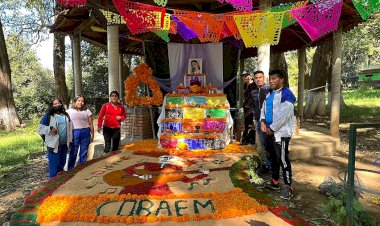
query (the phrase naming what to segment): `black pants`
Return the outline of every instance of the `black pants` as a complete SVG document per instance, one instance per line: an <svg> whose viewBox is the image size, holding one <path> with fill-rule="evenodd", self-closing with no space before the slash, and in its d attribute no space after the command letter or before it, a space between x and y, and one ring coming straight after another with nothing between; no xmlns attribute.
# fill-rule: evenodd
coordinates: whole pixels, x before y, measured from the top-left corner
<svg viewBox="0 0 380 226"><path fill-rule="evenodd" d="M119 148L120 140L121 136L120 132L120 128L118 128L116 129L103 126L103 133L105 144L104 152L107 153L111 150L111 139L112 141L112 151L118 150Z"/></svg>
<svg viewBox="0 0 380 226"><path fill-rule="evenodd" d="M289 157L289 153L288 148L291 137L283 137L280 142L276 142L274 136L266 136L266 143L265 147L266 151L268 151L270 157L271 163L272 179L277 180L279 180L280 166L283 172L284 184L289 185L291 185L292 179L292 174L291 165Z"/></svg>
<svg viewBox="0 0 380 226"><path fill-rule="evenodd" d="M253 124L254 116L253 111L249 112L250 109L244 109L244 131L242 135L241 142L243 144L247 144L252 143L250 144L255 144L255 138L256 136L254 122Z"/></svg>

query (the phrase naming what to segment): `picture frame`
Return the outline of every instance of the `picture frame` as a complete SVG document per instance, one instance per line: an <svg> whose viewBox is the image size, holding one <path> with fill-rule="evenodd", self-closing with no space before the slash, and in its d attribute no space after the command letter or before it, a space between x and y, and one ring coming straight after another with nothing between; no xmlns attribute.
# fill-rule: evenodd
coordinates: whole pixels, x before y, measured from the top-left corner
<svg viewBox="0 0 380 226"><path fill-rule="evenodd" d="M202 74L202 58L190 58L188 62L188 74Z"/></svg>

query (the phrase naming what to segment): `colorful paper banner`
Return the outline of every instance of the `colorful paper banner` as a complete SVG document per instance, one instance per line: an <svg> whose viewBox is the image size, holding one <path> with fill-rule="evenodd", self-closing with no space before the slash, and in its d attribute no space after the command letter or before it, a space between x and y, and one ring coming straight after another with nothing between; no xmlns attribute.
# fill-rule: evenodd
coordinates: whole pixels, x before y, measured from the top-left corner
<svg viewBox="0 0 380 226"><path fill-rule="evenodd" d="M217 42L220 40L221 34L223 27L223 15L211 14L202 13L189 11L179 10L175 10L174 13L178 19L179 19L196 34L201 42Z"/></svg>
<svg viewBox="0 0 380 226"><path fill-rule="evenodd" d="M150 5L137 3L124 0L113 0L114 4L119 12L123 17L128 27L132 34L144 33L144 32L161 30L163 26L166 9L162 7L152 6Z"/></svg>
<svg viewBox="0 0 380 226"><path fill-rule="evenodd" d="M105 10L100 9L101 12L106 19L107 21L107 25L113 25L126 24L126 23L122 17L118 14Z"/></svg>
<svg viewBox="0 0 380 226"><path fill-rule="evenodd" d="M252 12L252 0L216 0L219 2L223 4L225 2L229 3L230 4L236 9L240 11L251 12Z"/></svg>
<svg viewBox="0 0 380 226"><path fill-rule="evenodd" d="M352 0L353 3L363 20L366 20L371 14L373 12L378 8L380 7L380 1L378 0Z"/></svg>
<svg viewBox="0 0 380 226"><path fill-rule="evenodd" d="M322 4L334 4L327 6L321 6L322 3L318 4L307 5L307 6L291 10L291 14L294 16L310 38L313 41L326 34L337 29L338 28L339 20L343 3L343 0L339 0L339 2L331 1L327 0Z"/></svg>
<svg viewBox="0 0 380 226"><path fill-rule="evenodd" d="M57 3L65 6L66 7L81 6L87 5L86 4L87 0L57 0Z"/></svg>
<svg viewBox="0 0 380 226"><path fill-rule="evenodd" d="M235 15L234 19L241 35L243 40L246 47L256 47L264 45L275 45L279 43L280 37L284 12L270 12L266 13L256 13L244 15Z"/></svg>
<svg viewBox="0 0 380 226"><path fill-rule="evenodd" d="M188 27L174 15L171 15L172 23L173 21L176 25L176 28L179 35L186 41L188 41L192 39L197 38L197 34L195 34L195 32Z"/></svg>

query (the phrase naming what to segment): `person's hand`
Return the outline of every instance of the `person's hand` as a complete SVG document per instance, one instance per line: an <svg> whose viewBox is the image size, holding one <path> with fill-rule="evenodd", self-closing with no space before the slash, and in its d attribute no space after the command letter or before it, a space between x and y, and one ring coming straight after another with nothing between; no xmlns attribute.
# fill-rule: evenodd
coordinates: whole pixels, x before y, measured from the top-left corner
<svg viewBox="0 0 380 226"><path fill-rule="evenodd" d="M90 144L91 143L94 141L94 135L92 133L91 138Z"/></svg>
<svg viewBox="0 0 380 226"><path fill-rule="evenodd" d="M99 127L97 130L98 133L101 133L101 129L103 128Z"/></svg>
<svg viewBox="0 0 380 226"><path fill-rule="evenodd" d="M266 133L268 136L272 136L274 134L270 128L268 128L270 127L266 128Z"/></svg>
<svg viewBox="0 0 380 226"><path fill-rule="evenodd" d="M265 133L266 131L266 124L263 122L261 122L261 131Z"/></svg>
<svg viewBox="0 0 380 226"><path fill-rule="evenodd" d="M50 134L54 136L57 135L58 132L56 128L52 128L50 132Z"/></svg>
<svg viewBox="0 0 380 226"><path fill-rule="evenodd" d="M116 120L119 121L121 120L121 116L116 116Z"/></svg>

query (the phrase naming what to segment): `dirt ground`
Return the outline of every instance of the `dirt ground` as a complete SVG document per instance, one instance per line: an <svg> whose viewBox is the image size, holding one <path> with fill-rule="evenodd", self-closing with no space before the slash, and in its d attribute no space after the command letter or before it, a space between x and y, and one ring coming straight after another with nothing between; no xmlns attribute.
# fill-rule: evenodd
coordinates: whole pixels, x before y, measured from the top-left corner
<svg viewBox="0 0 380 226"><path fill-rule="evenodd" d="M292 163L295 194L292 200L283 203L307 220L313 225L333 225L330 221L326 220L326 216L320 212L321 204L328 202L328 198L320 193L318 187L329 175L336 181L339 182L338 175L339 171L346 170L347 166L348 146L348 125L341 124L341 144L340 148L334 155L319 157L307 160L295 161ZM12 213L13 213L22 206L23 200L31 191L41 186L43 182L47 181L47 160L45 156L41 156L31 161L27 166L17 169L0 179L7 182L0 187L0 223L8 222ZM362 129L358 131L357 141L356 168L370 169L380 173L380 131L373 129ZM380 226L380 203L378 197L373 198L366 192L363 198L359 200L377 221ZM380 192L380 174L368 173L357 173L365 188ZM321 123L320 126L327 126ZM272 196L277 197L277 193ZM376 163L376 159L379 159Z"/></svg>

